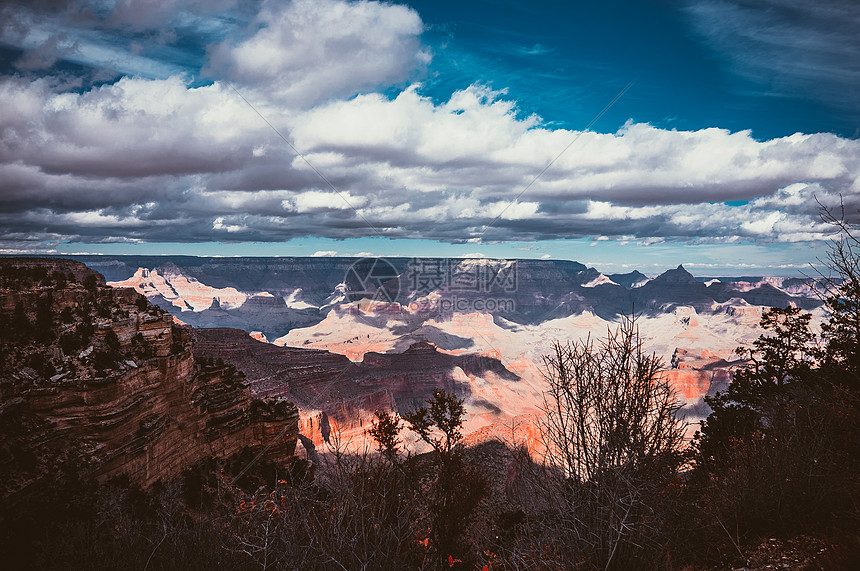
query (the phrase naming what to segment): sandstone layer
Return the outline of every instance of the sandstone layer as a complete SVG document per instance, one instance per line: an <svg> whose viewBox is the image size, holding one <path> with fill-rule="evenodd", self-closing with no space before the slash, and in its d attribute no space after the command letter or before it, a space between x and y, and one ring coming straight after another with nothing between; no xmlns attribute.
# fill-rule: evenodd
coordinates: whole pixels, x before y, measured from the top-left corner
<svg viewBox="0 0 860 571"><path fill-rule="evenodd" d="M245 371L249 379L251 389L257 396L286 398L297 404L301 412L301 434L316 446L328 441L333 433L351 440L351 448L359 448L367 442L365 433L377 410L405 411L424 403L435 389L445 389L467 399L476 407L491 410L493 405L475 398L472 391L477 381L490 377L500 383L517 384L519 377L501 364L497 358L478 355L451 355L440 351L430 342L416 342L400 353L364 353L362 361L357 363L342 355L323 350L276 346L256 340L243 330L223 329L194 329L195 349L201 357L219 357Z"/></svg>
<svg viewBox="0 0 860 571"><path fill-rule="evenodd" d="M101 480L122 475L143 486L175 476L201 460L212 457L229 457L247 449L265 449L267 459L285 460L293 456L298 432L298 410L284 399L256 397L242 373L222 361L195 359L190 331L174 324L172 317L132 290L105 287L103 277L79 263L66 260L0 259L0 344L3 356L0 366L0 497L5 498L37 490L40 482L61 472Z"/></svg>

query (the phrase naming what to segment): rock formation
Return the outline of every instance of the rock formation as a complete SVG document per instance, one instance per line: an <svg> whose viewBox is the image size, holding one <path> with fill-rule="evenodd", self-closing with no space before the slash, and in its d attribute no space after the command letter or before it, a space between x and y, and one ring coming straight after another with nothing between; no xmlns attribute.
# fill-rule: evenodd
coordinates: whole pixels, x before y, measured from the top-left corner
<svg viewBox="0 0 860 571"><path fill-rule="evenodd" d="M293 455L298 432L298 410L284 399L255 397L242 373L220 361L194 358L190 331L173 323L172 317L132 290L105 287L103 277L77 261L1 258L0 263L0 412L0 498L12 498L38 489L39 482L60 471L76 473L78 477L102 480L123 474L144 487L176 475L207 457L230 457L247 448L266 450L268 460L285 460Z"/></svg>
<svg viewBox="0 0 860 571"><path fill-rule="evenodd" d="M416 273L416 261L408 258L386 258L400 276L398 303L406 306L431 296L436 303L424 317L431 317L439 306L456 302L470 308L453 312L483 311L488 298L494 302L486 311L515 323L534 325L587 311L609 321L634 310L652 315L668 312L679 306L691 306L701 313L735 297L751 304L783 307L793 304L810 311L821 304L810 291L808 280L781 278L737 278L697 279L680 266L650 280L639 272L606 275L576 262L560 260L466 260L421 259L421 271ZM102 270L113 284L133 287L188 324L200 327L232 327L263 332L268 339L276 339L296 328L314 326L324 319L334 303L346 302L342 289L345 278L356 258L221 258L118 256L113 258L83 256L78 259Z"/></svg>
<svg viewBox="0 0 860 571"><path fill-rule="evenodd" d="M295 402L301 411L301 433L317 445L329 439L330 432L337 427L346 437L362 440L376 410L395 410L402 413L424 402L435 389L443 388L468 399L471 394L471 379L491 375L504 383L516 383L519 377L504 367L498 359L479 355L455 356L438 351L432 343L418 342L399 353L365 353L361 362L356 363L341 355L322 350L277 346L258 341L242 330L223 329L194 329L195 350L202 358L218 356L247 372L251 390L260 397L275 396Z"/></svg>

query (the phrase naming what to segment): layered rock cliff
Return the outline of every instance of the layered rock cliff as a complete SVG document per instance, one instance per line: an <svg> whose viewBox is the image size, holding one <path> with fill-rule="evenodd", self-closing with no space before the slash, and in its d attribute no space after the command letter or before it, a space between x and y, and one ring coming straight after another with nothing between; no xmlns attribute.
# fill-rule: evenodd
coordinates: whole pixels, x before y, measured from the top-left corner
<svg viewBox="0 0 860 571"><path fill-rule="evenodd" d="M426 401L435 389L445 389L468 399L472 396L472 379L490 375L503 382L516 383L520 378L503 366L499 359L478 355L455 356L438 351L433 344L425 342L414 343L403 352L384 354L367 352L360 363L351 362L346 356L322 350L277 346L258 341L239 329L194 329L195 351L202 357L220 357L247 372L252 392L260 396L276 396L297 403L301 411L301 434L317 445L329 439L330 432L336 428L343 432L342 436L362 441L376 410L406 411Z"/></svg>
<svg viewBox="0 0 860 571"><path fill-rule="evenodd" d="M176 475L207 457L229 457L247 448L265 449L268 459L284 460L292 456L298 432L298 410L286 400L253 396L243 373L220 361L194 358L191 332L174 324L172 317L132 290L105 287L103 277L79 263L66 260L0 259L0 424L0 499L37 489L40 482L57 471L73 471L80 477L102 480L123 474L144 487Z"/></svg>

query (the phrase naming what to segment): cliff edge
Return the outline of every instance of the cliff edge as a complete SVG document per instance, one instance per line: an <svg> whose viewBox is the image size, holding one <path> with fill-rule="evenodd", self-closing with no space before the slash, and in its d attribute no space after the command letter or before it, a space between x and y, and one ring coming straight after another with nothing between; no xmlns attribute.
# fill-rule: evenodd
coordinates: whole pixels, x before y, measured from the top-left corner
<svg viewBox="0 0 860 571"><path fill-rule="evenodd" d="M39 484L61 472L101 481L121 475L144 487L172 477L205 458L234 456L245 449L265 450L265 460L284 461L293 455L298 434L298 411L294 405L280 398L257 398L251 393L243 373L219 360L193 358L193 339L188 329L175 325L171 316L132 290L106 287L104 277L78 262L56 259L0 258L0 481L0 499L9 499L38 490Z"/></svg>

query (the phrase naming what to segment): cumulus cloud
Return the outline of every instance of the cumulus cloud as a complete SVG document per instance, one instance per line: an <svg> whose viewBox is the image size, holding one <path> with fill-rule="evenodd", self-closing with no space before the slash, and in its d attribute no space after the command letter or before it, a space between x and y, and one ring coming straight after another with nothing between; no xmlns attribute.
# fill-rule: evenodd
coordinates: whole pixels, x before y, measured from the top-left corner
<svg viewBox="0 0 860 571"><path fill-rule="evenodd" d="M323 210L352 210L367 203L368 199L362 196L355 196L348 192L338 192L309 191L301 193L290 199L286 199L282 201L282 205L285 209L302 213L306 213Z"/></svg>
<svg viewBox="0 0 860 571"><path fill-rule="evenodd" d="M347 3L334 0L295 0L289 4L269 0L264 3L253 27L254 33L241 41L226 40L212 48L206 72L216 78L225 78L242 86L264 91L267 96L297 106L304 106L336 96L350 96L362 90L393 84L408 79L419 64L429 61L430 54L422 47L418 37L423 28L420 16L408 7L371 2Z"/></svg>
<svg viewBox="0 0 860 571"><path fill-rule="evenodd" d="M333 192L303 160L293 154L240 98L220 83L195 88L174 76L164 80L128 79L80 93L57 93L45 82L8 78L0 80L0 93L8 103L0 112L0 137L4 241L19 243L26 235L37 241L47 235L94 241L117 239L275 241L310 235L339 239L371 235L463 242L550 239L601 236L693 240L774 242L822 239L827 229L817 221L818 204L837 205L841 193L852 207L860 171L860 142L827 134L797 135L759 142L747 132L733 133L724 130L672 131L630 122L616 133L584 133L546 128L537 117L518 118L514 104L499 93L475 85L436 105L412 86L390 100L375 94L279 115L273 107L271 116L338 191ZM517 201L512 200L573 139L577 142Z"/></svg>
<svg viewBox="0 0 860 571"><path fill-rule="evenodd" d="M119 178L226 171L238 167L254 157L249 144L267 132L257 116L241 100L218 84L191 89L179 76L163 80L144 80L128 78L82 93L54 93L44 81L29 82L22 79L8 79L0 82L0 96L9 103L0 114L0 126L5 134L1 144L8 162L31 165L46 173Z"/></svg>

